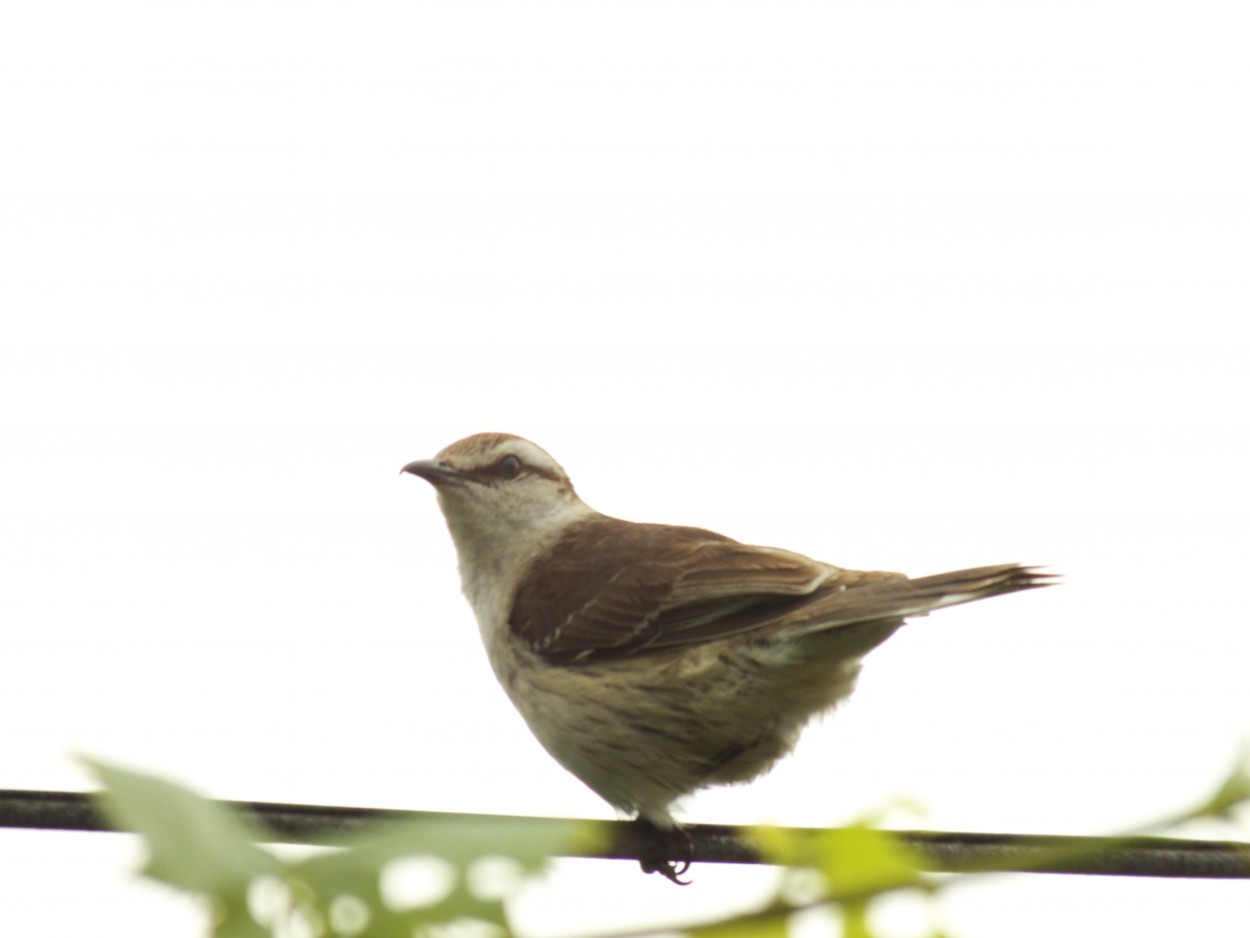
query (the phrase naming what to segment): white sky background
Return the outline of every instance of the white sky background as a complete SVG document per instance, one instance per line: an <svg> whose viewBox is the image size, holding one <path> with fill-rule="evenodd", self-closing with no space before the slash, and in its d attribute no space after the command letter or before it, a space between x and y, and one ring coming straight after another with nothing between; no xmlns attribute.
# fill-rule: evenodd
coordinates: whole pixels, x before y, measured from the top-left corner
<svg viewBox="0 0 1250 938"><path fill-rule="evenodd" d="M591 505L624 518L694 524L849 566L928 573L998 561L1045 562L1068 578L1062 589L992 600L915 622L870 657L856 699L807 733L797 754L759 784L696 796L684 816L703 821L837 824L905 795L928 805L907 827L1100 834L1194 804L1227 769L1250 730L1248 559L1250 233L1247 14L1238 2L969 3L41 3L0 8L0 612L5 638L0 667L0 788L90 788L73 752L167 773L219 797L433 809L610 817L610 811L532 741L488 670L432 492L398 467L480 429L517 431L553 452ZM1006 877L950 894L944 919L957 936L1246 934L1250 895L1242 884ZM198 918L157 889L133 884L134 847L121 837L0 832L6 930L28 934L198 935ZM622 864L564 862L520 906L520 923L533 935L606 930L750 904L770 873L701 865L685 891ZM899 901L881 911L898 938L924 927L915 905Z"/></svg>

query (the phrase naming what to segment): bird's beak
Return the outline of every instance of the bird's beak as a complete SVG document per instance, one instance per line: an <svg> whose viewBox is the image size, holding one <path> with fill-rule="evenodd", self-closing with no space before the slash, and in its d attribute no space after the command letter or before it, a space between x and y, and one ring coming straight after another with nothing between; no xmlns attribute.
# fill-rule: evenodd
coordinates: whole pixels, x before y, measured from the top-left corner
<svg viewBox="0 0 1250 938"><path fill-rule="evenodd" d="M447 483L463 482L465 478L459 471L436 460L417 460L409 463L402 468L401 472L416 475L436 486Z"/></svg>

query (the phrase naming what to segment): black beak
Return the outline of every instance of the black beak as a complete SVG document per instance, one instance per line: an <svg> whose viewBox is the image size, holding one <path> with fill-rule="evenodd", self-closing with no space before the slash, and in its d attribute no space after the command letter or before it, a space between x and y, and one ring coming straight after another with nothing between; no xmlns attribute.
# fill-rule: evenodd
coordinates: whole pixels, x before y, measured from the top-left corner
<svg viewBox="0 0 1250 938"><path fill-rule="evenodd" d="M416 475L436 486L447 483L460 482L466 480L462 473L435 460L417 460L409 463L402 468L401 472Z"/></svg>

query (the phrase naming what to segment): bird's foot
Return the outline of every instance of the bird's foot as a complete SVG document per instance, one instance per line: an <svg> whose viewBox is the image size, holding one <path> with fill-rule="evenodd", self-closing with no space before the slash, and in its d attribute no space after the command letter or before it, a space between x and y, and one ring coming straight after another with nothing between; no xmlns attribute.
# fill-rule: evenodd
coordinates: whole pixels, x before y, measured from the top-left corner
<svg viewBox="0 0 1250 938"><path fill-rule="evenodd" d="M636 822L641 835L639 839L639 864L644 873L658 873L677 885L688 885L693 881L680 878L690 869L693 857L693 841L689 833L681 828L662 829L646 820L640 819Z"/></svg>

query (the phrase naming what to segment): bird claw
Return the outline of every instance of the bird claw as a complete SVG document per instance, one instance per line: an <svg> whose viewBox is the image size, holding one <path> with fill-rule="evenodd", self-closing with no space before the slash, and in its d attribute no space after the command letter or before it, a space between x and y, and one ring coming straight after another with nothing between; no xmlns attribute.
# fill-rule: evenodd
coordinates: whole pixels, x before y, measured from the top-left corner
<svg viewBox="0 0 1250 938"><path fill-rule="evenodd" d="M650 835L644 841L644 847L639 856L640 867L644 873L659 873L671 882L683 886L690 885L693 880L680 878L688 872L692 865L693 843L689 833L679 828L672 830L661 830L646 821L638 821L649 830ZM670 859L675 853L679 859Z"/></svg>
<svg viewBox="0 0 1250 938"><path fill-rule="evenodd" d="M640 859L640 866L644 873L659 873L665 878L678 885L685 886L692 884L692 880L680 878L690 869L691 861L687 860L676 861L668 860L655 861L647 859Z"/></svg>

